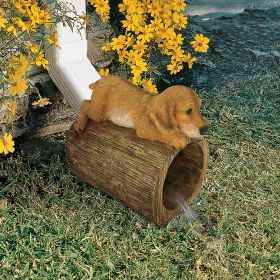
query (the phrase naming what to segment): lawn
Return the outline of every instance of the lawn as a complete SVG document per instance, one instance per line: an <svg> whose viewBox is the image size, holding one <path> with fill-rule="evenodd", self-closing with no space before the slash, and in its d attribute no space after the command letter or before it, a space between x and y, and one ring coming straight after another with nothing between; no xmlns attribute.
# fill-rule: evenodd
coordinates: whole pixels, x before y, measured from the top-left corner
<svg viewBox="0 0 280 280"><path fill-rule="evenodd" d="M20 152L0 161L0 279L280 279L279 186L279 137L276 132L279 121L279 77L275 75L266 75L234 80L219 88L214 88L198 92L203 100L203 112L209 121L210 129L206 137L210 148L210 160L205 183L197 199L191 206L199 215L199 220L190 224L185 221L183 215L176 218L164 227L160 227L125 206L82 182L71 173L67 164L62 135L39 139L33 144L39 148L23 155ZM17 151L21 151L19 142Z"/></svg>

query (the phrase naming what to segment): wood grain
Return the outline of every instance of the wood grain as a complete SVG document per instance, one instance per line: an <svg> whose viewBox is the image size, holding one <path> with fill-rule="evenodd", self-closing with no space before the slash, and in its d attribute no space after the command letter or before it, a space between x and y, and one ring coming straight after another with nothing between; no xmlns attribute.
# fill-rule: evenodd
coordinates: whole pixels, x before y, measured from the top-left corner
<svg viewBox="0 0 280 280"><path fill-rule="evenodd" d="M204 178L208 162L208 147L205 140L190 143L185 149L179 152L172 147L163 143L150 141L136 137L135 130L118 126L108 121L100 123L89 121L85 130L81 135L77 135L72 126L66 133L66 148L70 167L73 173L92 186L113 197L152 220L159 225L163 225L176 215L181 212L178 202L178 198L187 201L191 203L197 195L202 185Z"/></svg>

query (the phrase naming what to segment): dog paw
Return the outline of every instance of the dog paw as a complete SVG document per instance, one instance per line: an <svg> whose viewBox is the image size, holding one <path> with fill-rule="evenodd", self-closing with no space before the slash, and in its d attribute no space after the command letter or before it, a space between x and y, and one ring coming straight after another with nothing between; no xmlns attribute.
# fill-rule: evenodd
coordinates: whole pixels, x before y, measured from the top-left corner
<svg viewBox="0 0 280 280"><path fill-rule="evenodd" d="M81 134L82 133L84 129L82 125L80 124L78 124L80 123L76 121L76 123L74 125L74 129L77 134Z"/></svg>
<svg viewBox="0 0 280 280"><path fill-rule="evenodd" d="M174 146L177 150L181 150L186 147L189 142L189 140L188 139L184 137L179 137L181 138L177 138L175 144L174 142Z"/></svg>

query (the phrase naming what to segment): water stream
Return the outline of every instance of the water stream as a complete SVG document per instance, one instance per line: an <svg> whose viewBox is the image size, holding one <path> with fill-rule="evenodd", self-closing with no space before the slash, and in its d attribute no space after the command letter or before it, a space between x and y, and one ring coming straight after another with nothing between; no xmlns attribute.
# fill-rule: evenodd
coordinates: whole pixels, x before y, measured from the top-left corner
<svg viewBox="0 0 280 280"><path fill-rule="evenodd" d="M180 203L180 207L182 208L185 221L189 224L194 222L199 221L199 217L198 213L193 210L189 204L185 201L184 201Z"/></svg>

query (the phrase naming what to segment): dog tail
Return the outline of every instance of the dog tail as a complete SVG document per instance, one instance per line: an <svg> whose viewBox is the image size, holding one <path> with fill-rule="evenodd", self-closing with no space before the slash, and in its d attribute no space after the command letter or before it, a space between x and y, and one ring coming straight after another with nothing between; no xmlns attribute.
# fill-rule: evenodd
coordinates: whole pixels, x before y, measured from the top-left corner
<svg viewBox="0 0 280 280"><path fill-rule="evenodd" d="M110 76L104 76L102 77L98 80L90 84L89 83L89 88L93 90L93 88L94 90L96 86L101 82L102 85L102 82L108 80L106 79L110 79L113 77L109 75Z"/></svg>
<svg viewBox="0 0 280 280"><path fill-rule="evenodd" d="M93 90L98 82L97 80L96 82L89 84L89 88Z"/></svg>

